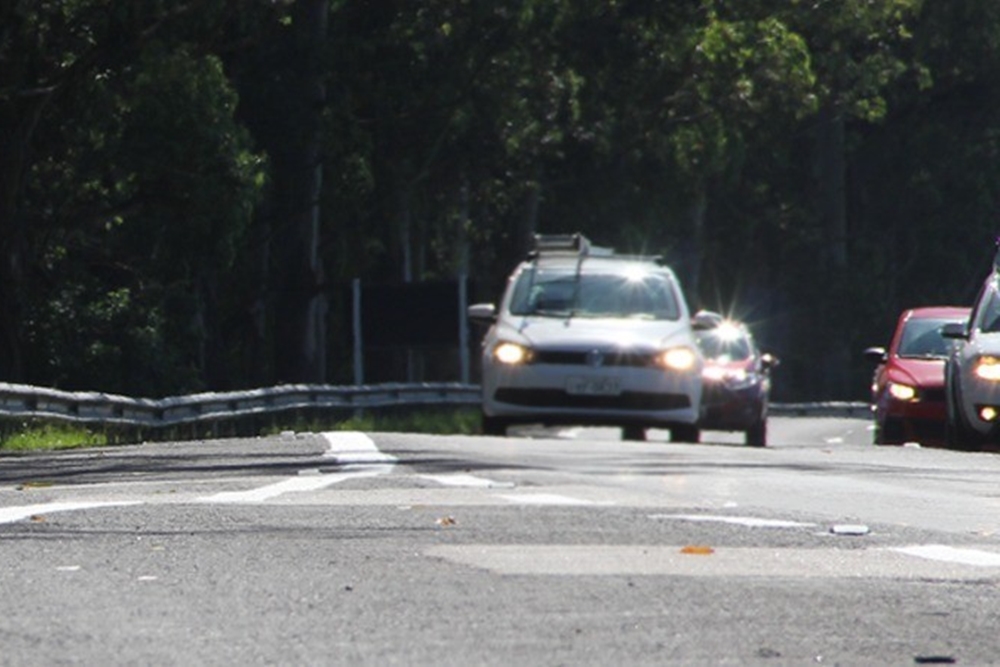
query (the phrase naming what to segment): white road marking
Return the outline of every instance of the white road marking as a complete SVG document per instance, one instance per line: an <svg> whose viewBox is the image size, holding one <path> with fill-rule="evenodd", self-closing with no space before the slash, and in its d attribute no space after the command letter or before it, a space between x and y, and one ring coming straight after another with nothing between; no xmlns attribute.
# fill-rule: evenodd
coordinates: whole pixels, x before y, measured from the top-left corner
<svg viewBox="0 0 1000 667"><path fill-rule="evenodd" d="M390 455L382 453L368 436L359 432L329 432L322 434L329 447L322 457L335 459L347 472L324 474L318 469L305 469L297 476L264 486L248 490L218 493L200 500L207 503L259 503L285 494L318 490L351 479L377 476L391 472L397 459Z"/></svg>
<svg viewBox="0 0 1000 667"><path fill-rule="evenodd" d="M506 495L499 496L514 503L528 505L569 505L573 506L586 505L606 505L610 503L599 503L592 501L558 494L536 493L530 494Z"/></svg>
<svg viewBox="0 0 1000 667"><path fill-rule="evenodd" d="M422 474L417 477L433 481L444 486L470 488L512 488L516 485L510 482L499 482L488 479L465 474L454 474L440 475Z"/></svg>
<svg viewBox="0 0 1000 667"><path fill-rule="evenodd" d="M749 527L783 528L813 527L817 524L780 520L775 520L752 517L718 516L710 515L687 515L655 514L648 517L652 519L673 519L694 522L714 522L738 525Z"/></svg>
<svg viewBox="0 0 1000 667"><path fill-rule="evenodd" d="M968 563L915 558L894 549L825 549L715 547L707 545L688 551L681 545L607 545L553 544L549 545L473 544L431 546L425 554L458 564L487 570L504 575L564 576L607 576L630 575L709 577L815 578L927 580L960 580L979 581L988 576L1000 581L1000 572L984 573L983 568Z"/></svg>
<svg viewBox="0 0 1000 667"><path fill-rule="evenodd" d="M925 559L981 567L1000 567L1000 553L964 548L959 548L942 545L916 545L912 546L892 548L893 551Z"/></svg>
<svg viewBox="0 0 1000 667"><path fill-rule="evenodd" d="M25 506L0 508L0 524L7 523L12 523L35 516L42 516L53 513L59 512L108 507L128 506L142 504L141 501L124 501L122 502L58 502Z"/></svg>
<svg viewBox="0 0 1000 667"><path fill-rule="evenodd" d="M337 463L344 465L395 464L397 459L390 455L382 453L368 436L360 432L327 432L322 434L328 444L328 449L324 457L336 459Z"/></svg>
<svg viewBox="0 0 1000 667"><path fill-rule="evenodd" d="M221 492L202 499L202 502L213 503L251 503L262 502L289 493L312 491L328 487L348 479L379 475L381 471L369 471L340 474L334 474L288 478L279 482L261 487L242 491Z"/></svg>

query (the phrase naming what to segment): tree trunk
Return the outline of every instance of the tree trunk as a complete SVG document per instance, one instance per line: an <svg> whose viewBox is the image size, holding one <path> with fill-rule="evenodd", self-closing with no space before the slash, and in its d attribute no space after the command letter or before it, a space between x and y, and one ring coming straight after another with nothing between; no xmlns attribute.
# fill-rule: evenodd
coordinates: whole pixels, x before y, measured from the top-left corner
<svg viewBox="0 0 1000 667"><path fill-rule="evenodd" d="M25 98L20 101L9 98L0 101L0 200L0 379L11 382L24 381L21 339L22 306L24 281L25 232L19 211L24 175L28 165L28 147L42 111L52 98L51 92Z"/></svg>
<svg viewBox="0 0 1000 667"><path fill-rule="evenodd" d="M703 182L698 182L692 200L687 209L687 221L690 235L685 246L685 256L682 261L684 272L682 280L685 291L689 297L697 302L697 298L700 292L700 281L706 242L706 218L708 203L706 188Z"/></svg>
<svg viewBox="0 0 1000 667"><path fill-rule="evenodd" d="M323 383L326 379L326 322L327 304L324 273L319 254L320 195L322 183L320 117L325 100L321 56L327 32L327 0L298 0L294 9L292 37L297 58L297 69L290 78L287 91L289 103L287 149L281 157L279 168L285 172L276 178L277 224L275 266L279 289L275 311L276 374L279 382Z"/></svg>
<svg viewBox="0 0 1000 667"><path fill-rule="evenodd" d="M824 246L819 250L818 279L829 287L817 292L816 304L822 312L818 314L840 312L849 305L845 301L851 297L845 293L849 268L847 245L845 128L843 117L836 109L828 106L819 113L816 135L814 167L817 209L816 213L822 229ZM850 341L834 328L826 327L827 334L821 334L817 341L822 347L814 357L822 361L821 389L825 398L840 399L850 395L849 369L851 365Z"/></svg>

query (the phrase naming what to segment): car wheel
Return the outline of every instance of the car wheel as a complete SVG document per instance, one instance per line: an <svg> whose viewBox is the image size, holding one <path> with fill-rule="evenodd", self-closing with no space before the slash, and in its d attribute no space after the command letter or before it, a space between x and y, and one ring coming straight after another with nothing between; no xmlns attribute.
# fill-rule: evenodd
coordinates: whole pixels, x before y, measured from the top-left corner
<svg viewBox="0 0 1000 667"><path fill-rule="evenodd" d="M956 380L950 378L946 404L947 414L945 428L945 443L948 448L953 449L971 451L979 449L979 435L966 425L960 404L961 398L959 394Z"/></svg>
<svg viewBox="0 0 1000 667"><path fill-rule="evenodd" d="M500 436L502 437L507 435L507 430L508 422L502 418L486 416L484 413L481 418L481 430L484 435L495 436Z"/></svg>
<svg viewBox="0 0 1000 667"><path fill-rule="evenodd" d="M646 428L642 426L629 425L622 427L622 440L629 441L646 441Z"/></svg>
<svg viewBox="0 0 1000 667"><path fill-rule="evenodd" d="M670 428L670 437L672 442L687 443L698 443L700 440L700 430L697 425L680 425Z"/></svg>
<svg viewBox="0 0 1000 667"><path fill-rule="evenodd" d="M882 423L876 421L873 436L873 442L877 445L898 445L903 443L903 425L901 420L886 418Z"/></svg>
<svg viewBox="0 0 1000 667"><path fill-rule="evenodd" d="M750 427L745 433L745 441L746 445L756 447L765 447L767 438L767 423L766 418L761 418Z"/></svg>

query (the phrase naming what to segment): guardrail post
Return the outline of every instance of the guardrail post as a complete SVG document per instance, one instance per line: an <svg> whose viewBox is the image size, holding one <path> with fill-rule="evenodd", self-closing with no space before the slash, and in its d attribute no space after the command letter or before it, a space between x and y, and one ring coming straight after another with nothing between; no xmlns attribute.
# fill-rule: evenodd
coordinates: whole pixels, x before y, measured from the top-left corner
<svg viewBox="0 0 1000 667"><path fill-rule="evenodd" d="M362 295L360 279L356 278L352 280L352 321L353 345L354 385L360 386L364 383L362 327L361 314L361 301Z"/></svg>

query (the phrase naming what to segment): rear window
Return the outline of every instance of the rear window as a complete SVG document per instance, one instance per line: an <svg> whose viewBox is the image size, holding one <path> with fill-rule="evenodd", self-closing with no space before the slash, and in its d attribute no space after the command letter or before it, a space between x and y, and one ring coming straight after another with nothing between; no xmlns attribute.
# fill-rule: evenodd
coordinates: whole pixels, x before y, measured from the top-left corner
<svg viewBox="0 0 1000 667"><path fill-rule="evenodd" d="M567 271L556 271L533 267L521 272L514 286L510 306L511 313L518 315L531 315L561 317L628 318L659 320L678 320L681 312L673 282L667 274L637 268L619 273L578 273Z"/></svg>

